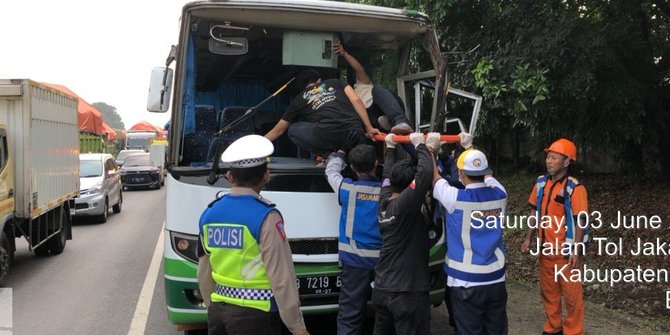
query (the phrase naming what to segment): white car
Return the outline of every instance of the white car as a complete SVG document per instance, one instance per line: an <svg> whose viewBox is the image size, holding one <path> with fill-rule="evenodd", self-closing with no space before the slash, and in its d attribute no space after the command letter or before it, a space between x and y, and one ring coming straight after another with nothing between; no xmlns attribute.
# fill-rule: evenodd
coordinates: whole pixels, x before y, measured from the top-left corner
<svg viewBox="0 0 670 335"><path fill-rule="evenodd" d="M80 154L80 194L75 200L75 217L92 216L97 217L98 221L103 223L107 220L110 205L114 213L120 213L123 201L122 190L122 184L119 170L112 155L103 153L95 153L93 154Z"/></svg>

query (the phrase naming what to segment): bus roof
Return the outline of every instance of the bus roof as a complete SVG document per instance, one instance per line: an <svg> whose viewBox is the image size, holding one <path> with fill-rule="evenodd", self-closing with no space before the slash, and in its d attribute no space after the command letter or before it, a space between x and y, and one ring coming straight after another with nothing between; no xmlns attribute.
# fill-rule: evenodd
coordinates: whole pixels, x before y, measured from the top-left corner
<svg viewBox="0 0 670 335"><path fill-rule="evenodd" d="M273 1L268 0L252 1L231 0L194 1L184 6L184 14L189 13L199 17L217 20L224 18L233 22L237 25L251 25L270 26L289 29L324 31L342 31L368 33L380 33L395 34L415 37L425 33L430 22L425 14L415 11L404 9L398 9L336 1L307 0Z"/></svg>

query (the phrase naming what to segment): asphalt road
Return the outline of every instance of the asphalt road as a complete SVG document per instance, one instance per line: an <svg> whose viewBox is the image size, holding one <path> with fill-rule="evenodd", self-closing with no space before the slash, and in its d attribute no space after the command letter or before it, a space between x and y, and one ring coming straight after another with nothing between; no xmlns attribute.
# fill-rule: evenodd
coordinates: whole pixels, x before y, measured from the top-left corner
<svg viewBox="0 0 670 335"><path fill-rule="evenodd" d="M162 272L162 264L156 263L152 274L150 267L164 221L165 209L165 188L159 190L125 191L122 213L110 215L107 223L102 224L87 220L76 220L73 230L73 239L68 241L64 252L58 256L37 257L28 250L26 242L18 239L14 265L4 286L12 289L13 334L181 334L167 320ZM312 334L334 334L334 316L307 317L308 327ZM449 334L444 316L444 305L433 309L432 322L433 334Z"/></svg>

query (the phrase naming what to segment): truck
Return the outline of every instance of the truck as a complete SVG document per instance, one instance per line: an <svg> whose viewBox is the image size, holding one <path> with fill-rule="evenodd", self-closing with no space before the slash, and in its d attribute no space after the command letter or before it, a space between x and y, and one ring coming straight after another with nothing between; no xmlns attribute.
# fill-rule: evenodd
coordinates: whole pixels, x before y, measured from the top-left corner
<svg viewBox="0 0 670 335"><path fill-rule="evenodd" d="M77 117L77 99L47 86L27 79L0 79L0 278L4 278L8 272L16 247L15 238L24 237L28 243L28 248L37 255L57 255L63 252L67 241L72 238L71 215L74 211L74 200L79 194L79 133Z"/></svg>
<svg viewBox="0 0 670 335"><path fill-rule="evenodd" d="M146 109L152 112L171 112L167 166L164 262L164 277L168 319L184 332L206 326L207 314L196 280L199 218L202 212L216 197L229 191L231 185L222 176L227 168L219 166L216 147L223 149L237 138L250 134L263 135L277 123L293 97L302 90L295 85L285 85L306 68L317 68L324 78L353 79L353 75L339 60L332 48L337 39L347 46L347 50L373 67L383 61L397 75L391 80L416 130L441 131L447 128L445 91L453 91L446 84L446 59L441 52L433 24L428 16L416 11L333 1L260 0L256 1L193 1L183 6L178 43L171 48L165 65L152 70ZM282 213L296 271L302 310L306 314L337 312L341 269L338 264L338 225L340 209L336 195L327 183L323 167L304 157L303 153L284 135L275 141L275 151L269 165L271 177L261 194L276 204ZM443 269L444 248L442 230L431 233L430 267L431 279L430 301L437 306L443 300L445 284ZM419 52L430 60L427 66L419 67L411 58Z"/></svg>
<svg viewBox="0 0 670 335"><path fill-rule="evenodd" d="M126 138L125 149L135 149L148 150L151 144L157 136L157 131L137 131L129 130L126 134Z"/></svg>

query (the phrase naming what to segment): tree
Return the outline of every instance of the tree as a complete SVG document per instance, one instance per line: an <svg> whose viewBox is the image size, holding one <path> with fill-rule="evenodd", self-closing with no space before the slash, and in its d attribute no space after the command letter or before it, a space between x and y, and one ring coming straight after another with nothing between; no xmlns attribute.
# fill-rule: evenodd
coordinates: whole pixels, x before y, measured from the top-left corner
<svg viewBox="0 0 670 335"><path fill-rule="evenodd" d="M593 148L605 150L621 162L623 171L636 173L653 172L659 165L665 176L670 174L670 137L664 135L670 131L670 58L670 6L666 1L622 0L474 1L462 0L415 1L409 0L370 0L362 2L399 8L405 7L422 11L432 17L443 50L449 53L449 77L453 86L477 92L485 97L477 136L495 153L501 132L513 133L514 151L518 152L518 134L529 134L536 152L558 137L572 138L582 150L587 152ZM515 154L515 166L519 155Z"/></svg>
<svg viewBox="0 0 670 335"><path fill-rule="evenodd" d="M116 107L107 104L103 102L97 102L92 105L99 110L102 114L105 121L109 126L115 129L125 129L125 126L120 116L117 112Z"/></svg>

